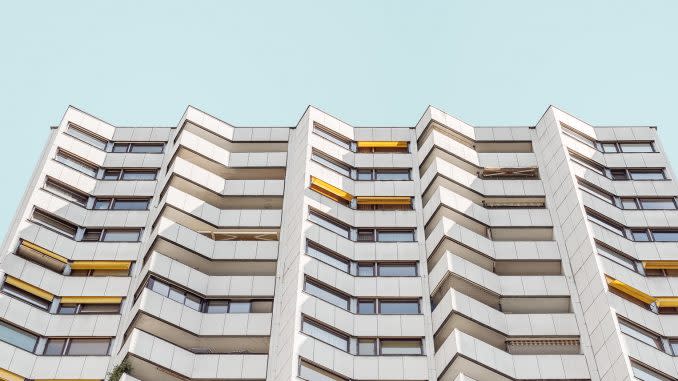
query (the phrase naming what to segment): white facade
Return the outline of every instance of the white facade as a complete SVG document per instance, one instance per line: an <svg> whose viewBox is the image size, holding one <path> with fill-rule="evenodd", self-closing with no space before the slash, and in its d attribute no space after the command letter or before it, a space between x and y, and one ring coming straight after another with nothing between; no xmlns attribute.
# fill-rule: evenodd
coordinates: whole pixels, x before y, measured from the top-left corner
<svg viewBox="0 0 678 381"><path fill-rule="evenodd" d="M120 380L442 380L446 381L525 380L678 380L678 189L654 127L593 127L551 106L532 127L472 127L430 106L414 128L355 128L310 106L294 128L236 128L190 106L175 128L115 127L72 107L54 129L5 240L0 258L0 380L103 380L127 367Z"/></svg>

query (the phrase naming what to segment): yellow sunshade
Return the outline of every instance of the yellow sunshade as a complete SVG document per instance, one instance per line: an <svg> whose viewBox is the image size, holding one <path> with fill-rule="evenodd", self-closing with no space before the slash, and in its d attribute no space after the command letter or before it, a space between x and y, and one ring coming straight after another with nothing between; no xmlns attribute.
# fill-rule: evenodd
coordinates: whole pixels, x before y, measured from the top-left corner
<svg viewBox="0 0 678 381"><path fill-rule="evenodd" d="M609 287L613 288L633 298L641 301L647 304L652 304L656 299L650 295L647 294L627 284L613 278L606 276L607 284L608 282Z"/></svg>
<svg viewBox="0 0 678 381"><path fill-rule="evenodd" d="M362 148L408 148L408 142L406 141L357 141L357 147Z"/></svg>
<svg viewBox="0 0 678 381"><path fill-rule="evenodd" d="M61 298L61 304L120 304L122 300L122 297L96 296L65 296Z"/></svg>
<svg viewBox="0 0 678 381"><path fill-rule="evenodd" d="M39 246L32 243L28 241L22 241L21 244L23 247L34 250L40 253L50 257L64 263L66 263L69 261L64 257L59 255Z"/></svg>
<svg viewBox="0 0 678 381"><path fill-rule="evenodd" d="M387 196L360 196L356 197L358 205L411 205L411 198L407 196L395 196L391 197Z"/></svg>
<svg viewBox="0 0 678 381"><path fill-rule="evenodd" d="M678 261L672 260L654 260L650 261L642 261L644 269L651 269L672 270L678 270Z"/></svg>
<svg viewBox="0 0 678 381"><path fill-rule="evenodd" d="M7 276L5 282L24 291L51 302L54 298L54 295L42 289L25 282L19 279L15 278L11 276Z"/></svg>
<svg viewBox="0 0 678 381"><path fill-rule="evenodd" d="M1 368L0 369L0 380L13 381L23 381L26 380L22 377L16 374Z"/></svg>
<svg viewBox="0 0 678 381"><path fill-rule="evenodd" d="M353 199L352 195L319 179L311 175L311 189L328 197L335 199L335 200L342 199L349 202Z"/></svg>
<svg viewBox="0 0 678 381"><path fill-rule="evenodd" d="M71 265L72 270L127 270L130 268L131 262L129 261L74 261Z"/></svg>
<svg viewBox="0 0 678 381"><path fill-rule="evenodd" d="M671 297L658 297L656 298L656 302L657 306L661 308L661 307L678 308L678 297L673 296Z"/></svg>

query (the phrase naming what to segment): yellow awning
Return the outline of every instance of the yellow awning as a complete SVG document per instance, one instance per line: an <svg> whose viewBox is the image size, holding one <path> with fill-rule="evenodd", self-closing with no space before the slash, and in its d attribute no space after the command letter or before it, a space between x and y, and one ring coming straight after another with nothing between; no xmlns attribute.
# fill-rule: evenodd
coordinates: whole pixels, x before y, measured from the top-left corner
<svg viewBox="0 0 678 381"><path fill-rule="evenodd" d="M73 261L70 267L74 270L127 270L130 268L131 262L129 261Z"/></svg>
<svg viewBox="0 0 678 381"><path fill-rule="evenodd" d="M335 200L342 199L349 202L353 199L352 195L319 179L311 175L311 189L326 196Z"/></svg>
<svg viewBox="0 0 678 381"><path fill-rule="evenodd" d="M24 240L25 241L21 241L21 246L25 247L26 248L34 250L40 253L50 257L64 263L67 263L68 261L66 258L48 250L32 243Z"/></svg>
<svg viewBox="0 0 678 381"><path fill-rule="evenodd" d="M24 291L51 302L54 298L54 295L44 290L21 280L8 275L5 280L6 283L18 288Z"/></svg>
<svg viewBox="0 0 678 381"><path fill-rule="evenodd" d="M61 304L120 304L122 300L122 297L98 296L65 296L61 298Z"/></svg>
<svg viewBox="0 0 678 381"><path fill-rule="evenodd" d="M674 260L653 260L649 261L642 261L644 269L651 269L672 270L678 270L678 261Z"/></svg>
<svg viewBox="0 0 678 381"><path fill-rule="evenodd" d="M23 381L26 380L22 377L16 374L4 369L0 368L0 380L13 381Z"/></svg>
<svg viewBox="0 0 678 381"><path fill-rule="evenodd" d="M357 148L408 148L408 142L406 141L357 141Z"/></svg>
<svg viewBox="0 0 678 381"><path fill-rule="evenodd" d="M407 196L358 196L356 197L358 205L411 205L411 197Z"/></svg>
<svg viewBox="0 0 678 381"><path fill-rule="evenodd" d="M606 275L606 279L609 287L616 289L616 290L625 294L644 303L648 304L652 304L656 299L650 295L647 294L627 284Z"/></svg>
<svg viewBox="0 0 678 381"><path fill-rule="evenodd" d="M656 302L657 306L661 308L661 307L678 308L678 297L674 296L670 296L672 297L658 297L656 298Z"/></svg>

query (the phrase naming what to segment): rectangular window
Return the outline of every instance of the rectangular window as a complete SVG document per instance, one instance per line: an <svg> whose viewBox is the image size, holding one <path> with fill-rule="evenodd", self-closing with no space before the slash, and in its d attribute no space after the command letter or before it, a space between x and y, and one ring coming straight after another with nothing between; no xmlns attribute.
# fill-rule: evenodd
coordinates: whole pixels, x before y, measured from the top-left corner
<svg viewBox="0 0 678 381"><path fill-rule="evenodd" d="M54 356L58 356L63 355L66 345L67 339L63 338L64 339L53 338L55 339L48 339L43 353L45 355Z"/></svg>
<svg viewBox="0 0 678 381"><path fill-rule="evenodd" d="M344 136L324 126L314 123L313 130L314 133L324 138L325 139L330 141L337 145L338 145L348 150L352 149L351 148L351 140Z"/></svg>
<svg viewBox="0 0 678 381"><path fill-rule="evenodd" d="M311 157L313 161L314 161L341 174L347 177L351 177L351 171L350 167L333 159L323 156L313 152Z"/></svg>
<svg viewBox="0 0 678 381"><path fill-rule="evenodd" d="M643 209L650 210L676 210L676 205L673 198L650 198L646 199L642 198L639 200Z"/></svg>
<svg viewBox="0 0 678 381"><path fill-rule="evenodd" d="M358 342L358 355L376 355L377 353L377 340L375 339L359 339Z"/></svg>
<svg viewBox="0 0 678 381"><path fill-rule="evenodd" d="M148 210L149 200L145 199L115 199L111 209L116 210Z"/></svg>
<svg viewBox="0 0 678 381"><path fill-rule="evenodd" d="M311 210L309 212L309 221L310 221L335 233L345 238L350 238L350 227L330 217L325 216L315 211Z"/></svg>
<svg viewBox="0 0 678 381"><path fill-rule="evenodd" d="M344 351L348 351L349 337L307 319L303 319L302 324L302 331L308 335Z"/></svg>
<svg viewBox="0 0 678 381"><path fill-rule="evenodd" d="M571 160L577 164L593 171L601 175L605 175L605 168L597 163L589 159L580 156L570 151L571 156Z"/></svg>
<svg viewBox="0 0 678 381"><path fill-rule="evenodd" d="M82 141L99 149L104 150L106 147L108 140L82 128L71 124L69 124L65 133L76 138L77 139Z"/></svg>
<svg viewBox="0 0 678 381"><path fill-rule="evenodd" d="M223 314L228 313L228 301L222 300L209 300L206 309L207 314L208 313L218 313Z"/></svg>
<svg viewBox="0 0 678 381"><path fill-rule="evenodd" d="M357 241L362 242L374 242L375 240L375 230L373 229L357 229Z"/></svg>
<svg viewBox="0 0 678 381"><path fill-rule="evenodd" d="M410 277L417 276L417 268L416 264L389 264L380 263L378 266L378 275L386 277L391 276L406 277Z"/></svg>
<svg viewBox="0 0 678 381"><path fill-rule="evenodd" d="M592 213L587 213L587 217L589 221L594 223L611 231L621 236L625 236L623 227L620 226L606 220L596 215L590 214Z"/></svg>
<svg viewBox="0 0 678 381"><path fill-rule="evenodd" d="M635 339L653 347L660 350L663 350L661 340L658 336L653 334L646 330L638 327L630 323L620 319L619 321L620 327L620 331L625 334Z"/></svg>
<svg viewBox="0 0 678 381"><path fill-rule="evenodd" d="M250 311L250 304L249 302L239 301L231 301L229 304L229 313L249 313Z"/></svg>
<svg viewBox="0 0 678 381"><path fill-rule="evenodd" d="M102 180L118 180L122 171L118 169L106 169L103 174Z"/></svg>
<svg viewBox="0 0 678 381"><path fill-rule="evenodd" d="M625 256L613 250L603 246L597 243L596 247L598 254L607 259L631 270L637 273L637 267L636 262L632 259Z"/></svg>
<svg viewBox="0 0 678 381"><path fill-rule="evenodd" d="M630 209L628 210L638 209L638 206L635 198L621 198L621 204L624 210L625 209Z"/></svg>
<svg viewBox="0 0 678 381"><path fill-rule="evenodd" d="M86 229L84 234L83 235L82 241L91 242L98 241L101 239L102 229Z"/></svg>
<svg viewBox="0 0 678 381"><path fill-rule="evenodd" d="M376 314L376 301L374 300L358 300L358 314Z"/></svg>
<svg viewBox="0 0 678 381"><path fill-rule="evenodd" d="M610 170L610 175L613 180L628 180L629 178L626 170L622 169L614 169Z"/></svg>
<svg viewBox="0 0 678 381"><path fill-rule="evenodd" d="M138 181L151 181L156 179L156 175L157 171L155 170L129 170L125 169L122 173L121 180Z"/></svg>
<svg viewBox="0 0 678 381"><path fill-rule="evenodd" d="M302 360L299 366L299 378L309 381L348 381L348 379L343 378L333 373L327 371L318 367L307 362Z"/></svg>
<svg viewBox="0 0 678 381"><path fill-rule="evenodd" d="M642 142L638 143L634 142L632 143L619 143L619 146L622 152L627 153L650 153L655 152L652 142Z"/></svg>
<svg viewBox="0 0 678 381"><path fill-rule="evenodd" d="M402 300L381 300L379 303L379 314L420 314L419 301L417 300L406 301Z"/></svg>
<svg viewBox="0 0 678 381"><path fill-rule="evenodd" d="M32 219L36 222L44 226L60 233L68 236L74 238L77 231L77 226L69 222L58 217L53 216L42 211L38 209L35 209L32 215Z"/></svg>
<svg viewBox="0 0 678 381"><path fill-rule="evenodd" d="M140 236L141 232L140 229L133 229L127 230L119 229L121 230L112 229L108 229L104 231L102 242L135 242L139 241Z"/></svg>
<svg viewBox="0 0 678 381"><path fill-rule="evenodd" d="M586 192L610 204L614 204L614 200L612 195L601 189L586 182L580 180L578 181L581 190Z"/></svg>
<svg viewBox="0 0 678 381"><path fill-rule="evenodd" d="M0 321L0 340L29 352L34 352L39 337L24 330L4 322L5 321Z"/></svg>
<svg viewBox="0 0 678 381"><path fill-rule="evenodd" d="M377 238L378 242L414 242L414 230L379 230L377 233Z"/></svg>
<svg viewBox="0 0 678 381"><path fill-rule="evenodd" d="M410 169L376 169L375 172L375 179L379 181L395 181L410 180Z"/></svg>
<svg viewBox="0 0 678 381"><path fill-rule="evenodd" d="M120 304L81 304L79 308L78 313L83 314L118 314L120 311Z"/></svg>
<svg viewBox="0 0 678 381"><path fill-rule="evenodd" d="M670 230L652 230L652 235L654 239L655 242L678 242L678 231Z"/></svg>
<svg viewBox="0 0 678 381"><path fill-rule="evenodd" d="M375 267L373 263L359 263L357 267L357 274L358 276L367 277L371 277L375 275Z"/></svg>
<svg viewBox="0 0 678 381"><path fill-rule="evenodd" d="M665 180L666 178L663 169L647 169L649 170L641 169L630 169L629 173L632 180Z"/></svg>
<svg viewBox="0 0 678 381"><path fill-rule="evenodd" d="M163 153L164 143L114 143L112 150L112 152L119 153Z"/></svg>
<svg viewBox="0 0 678 381"><path fill-rule="evenodd" d="M634 361L631 362L633 374L636 379L643 381L672 381L676 380L665 376L649 368Z"/></svg>
<svg viewBox="0 0 678 381"><path fill-rule="evenodd" d="M618 151L617 145L614 143L603 143L601 144L602 148L602 151L605 153L617 153Z"/></svg>
<svg viewBox="0 0 678 381"><path fill-rule="evenodd" d="M108 352L111 340L107 338L74 338L69 340L66 350L64 354L74 356L84 356L88 355L93 356L104 356L108 354Z"/></svg>
<svg viewBox="0 0 678 381"><path fill-rule="evenodd" d="M48 178L45 183L45 189L51 193L73 202L81 206L85 207L88 201L89 195L74 188L64 184Z"/></svg>
<svg viewBox="0 0 678 381"><path fill-rule="evenodd" d="M1 292L14 298L22 301L40 309L47 311L52 303L44 299L38 297L32 294L22 290L9 284L3 284Z"/></svg>
<svg viewBox="0 0 678 381"><path fill-rule="evenodd" d="M304 289L307 293L327 302L343 309L348 310L349 308L349 302L350 298L335 291L327 289L326 287L306 280L304 285Z"/></svg>
<svg viewBox="0 0 678 381"><path fill-rule="evenodd" d="M560 123L562 131L565 135L570 137L587 145L590 147L595 148L595 143L594 139L571 127L565 124Z"/></svg>
<svg viewBox="0 0 678 381"><path fill-rule="evenodd" d="M373 170L369 169L358 169L357 172L357 180L366 181L370 181L374 179L373 174Z"/></svg>
<svg viewBox="0 0 678 381"><path fill-rule="evenodd" d="M634 241L643 242L647 242L651 241L649 234L647 230L641 230L637 229L639 230L632 230L631 233L632 237Z"/></svg>
<svg viewBox="0 0 678 381"><path fill-rule="evenodd" d="M60 149L57 153L55 160L75 170L85 174L92 177L95 177L98 171L98 167L96 165L89 163L84 160L79 158L76 156L61 150Z"/></svg>
<svg viewBox="0 0 678 381"><path fill-rule="evenodd" d="M418 339L380 339L380 355L423 355L422 340Z"/></svg>
<svg viewBox="0 0 678 381"><path fill-rule="evenodd" d="M329 265L347 273L350 271L350 261L341 257L327 249L323 248L315 243L308 242L307 245L307 251L306 251L309 256L314 258Z"/></svg>

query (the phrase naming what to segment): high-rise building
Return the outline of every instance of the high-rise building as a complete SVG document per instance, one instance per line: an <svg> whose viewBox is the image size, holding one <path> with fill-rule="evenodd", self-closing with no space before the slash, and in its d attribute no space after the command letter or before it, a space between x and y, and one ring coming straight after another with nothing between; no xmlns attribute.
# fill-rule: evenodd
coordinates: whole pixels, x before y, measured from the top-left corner
<svg viewBox="0 0 678 381"><path fill-rule="evenodd" d="M396 381L621 380L678 381L678 188L654 127L594 127L551 106L534 127L473 127L430 106L414 127L356 128L310 106L294 128L237 128L189 106L176 127L117 127L70 107L59 126L54 127L2 247L0 278L0 380L221 380Z"/></svg>

